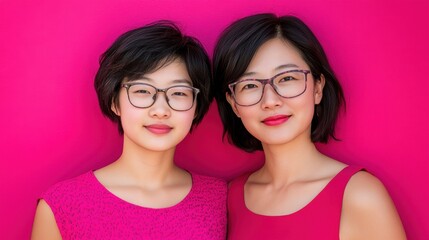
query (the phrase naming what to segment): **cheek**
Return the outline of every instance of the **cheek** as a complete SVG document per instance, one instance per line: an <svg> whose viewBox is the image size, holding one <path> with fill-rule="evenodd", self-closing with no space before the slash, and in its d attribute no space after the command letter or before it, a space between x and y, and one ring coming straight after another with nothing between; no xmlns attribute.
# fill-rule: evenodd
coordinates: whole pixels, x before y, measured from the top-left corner
<svg viewBox="0 0 429 240"><path fill-rule="evenodd" d="M243 122L247 120L248 119L252 119L250 118L255 117L257 112L261 110L257 109L252 109L255 107L253 106L246 107L236 106L236 109L232 108L236 116L242 120Z"/></svg>
<svg viewBox="0 0 429 240"><path fill-rule="evenodd" d="M259 109L255 109L252 107L239 107L238 106L237 111L240 117L240 119L247 130L253 135L254 135L258 132L254 132L254 130L260 123L260 121L256 113L258 113Z"/></svg>
<svg viewBox="0 0 429 240"><path fill-rule="evenodd" d="M130 128L136 123L141 122L142 116L144 109L138 109L132 106L129 102L126 94L121 94L119 97L119 107L118 111L120 115L122 126L124 130Z"/></svg>
<svg viewBox="0 0 429 240"><path fill-rule="evenodd" d="M194 114L188 114L182 117L182 122L187 125L192 125L192 123L194 119Z"/></svg>
<svg viewBox="0 0 429 240"><path fill-rule="evenodd" d="M193 120L195 119L196 109L195 105L193 108L187 111L183 112L177 112L179 117L180 117L180 122L182 126L185 130L189 130L191 128Z"/></svg>
<svg viewBox="0 0 429 240"><path fill-rule="evenodd" d="M296 112L300 117L303 122L310 124L314 114L315 104L315 98L313 92L314 91L309 91L308 94L302 95L303 99L295 99L298 100L302 100L300 101L296 101L295 100L293 109L294 108Z"/></svg>
<svg viewBox="0 0 429 240"><path fill-rule="evenodd" d="M141 119L142 119L141 114L142 113L138 114L139 111L129 111L129 109L124 108L121 112L121 117L120 115L121 121L121 123L125 133L130 132L135 132L135 131L143 126Z"/></svg>

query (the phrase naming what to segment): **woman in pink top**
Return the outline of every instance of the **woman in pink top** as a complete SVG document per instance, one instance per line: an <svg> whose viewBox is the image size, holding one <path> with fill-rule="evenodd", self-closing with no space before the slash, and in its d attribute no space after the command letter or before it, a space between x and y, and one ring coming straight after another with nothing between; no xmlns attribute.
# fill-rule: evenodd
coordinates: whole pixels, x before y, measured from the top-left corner
<svg viewBox="0 0 429 240"><path fill-rule="evenodd" d="M228 196L228 239L344 239L390 239L406 239L402 224L391 198L383 185L377 178L358 167L350 166L324 155L317 150L314 143L319 142L326 143L330 137L334 138L334 128L337 114L344 101L342 89L329 64L321 45L308 27L298 18L291 16L278 17L272 14L259 14L238 20L229 26L222 34L215 48L214 57L214 76L217 102L224 128L229 140L238 147L249 152L260 150L264 151L265 163L261 169L235 179L230 185Z"/></svg>
<svg viewBox="0 0 429 240"><path fill-rule="evenodd" d="M118 124L119 131L123 136L123 148L122 155L110 165L57 184L44 193L37 207L33 228L32 239L207 239L226 239L226 182L217 179L192 173L178 167L174 163L174 154L177 144L202 120L212 100L210 62L204 49L196 39L183 35L173 23L166 21L160 21L128 32L120 36L102 56L99 69L95 79L95 87L102 113Z"/></svg>

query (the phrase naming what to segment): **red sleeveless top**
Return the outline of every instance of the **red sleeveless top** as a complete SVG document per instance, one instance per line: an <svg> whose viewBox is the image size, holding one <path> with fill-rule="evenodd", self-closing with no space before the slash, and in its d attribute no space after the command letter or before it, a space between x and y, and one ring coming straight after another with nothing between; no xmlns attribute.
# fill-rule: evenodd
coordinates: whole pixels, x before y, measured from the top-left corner
<svg viewBox="0 0 429 240"><path fill-rule="evenodd" d="M343 196L345 188L349 180L354 174L363 169L358 167L348 166L339 172L324 188L314 199L303 208L291 214L280 216L267 216L254 213L245 206L244 195L244 186L250 174L245 174L231 182L230 188L228 194L228 239L233 240L240 240L244 239L248 240L257 239L286 239L290 240L321 239L331 240L335 239L339 239L339 231Z"/></svg>

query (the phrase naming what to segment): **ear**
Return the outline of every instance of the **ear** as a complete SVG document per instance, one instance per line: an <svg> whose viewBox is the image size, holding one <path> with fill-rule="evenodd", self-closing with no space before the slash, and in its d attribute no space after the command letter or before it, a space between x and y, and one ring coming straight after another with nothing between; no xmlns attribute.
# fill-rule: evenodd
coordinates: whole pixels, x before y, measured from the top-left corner
<svg viewBox="0 0 429 240"><path fill-rule="evenodd" d="M118 107L116 103L115 105L115 101L112 101L111 106L111 110L118 116L120 116L120 114L119 105Z"/></svg>
<svg viewBox="0 0 429 240"><path fill-rule="evenodd" d="M314 93L315 105L316 105L320 103L323 97L323 89L325 85L325 78L323 74L321 74L320 78L314 82Z"/></svg>
<svg viewBox="0 0 429 240"><path fill-rule="evenodd" d="M226 93L226 98L232 109L238 118L240 118L240 117L239 110L238 112L237 106L234 100L230 94L228 93Z"/></svg>

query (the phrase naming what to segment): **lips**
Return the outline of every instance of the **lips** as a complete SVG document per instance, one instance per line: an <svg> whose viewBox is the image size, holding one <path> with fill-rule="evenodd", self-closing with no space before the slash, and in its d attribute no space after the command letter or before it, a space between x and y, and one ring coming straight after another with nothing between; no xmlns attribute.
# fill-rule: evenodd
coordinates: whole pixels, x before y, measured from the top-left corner
<svg viewBox="0 0 429 240"><path fill-rule="evenodd" d="M155 134L164 134L169 133L172 129L173 128L169 126L164 124L152 124L150 125L146 125L145 128L149 131Z"/></svg>
<svg viewBox="0 0 429 240"><path fill-rule="evenodd" d="M289 119L290 116L286 115L276 115L274 116L273 116L266 118L261 122L265 124L265 125L272 126L276 126L281 124L285 122Z"/></svg>

